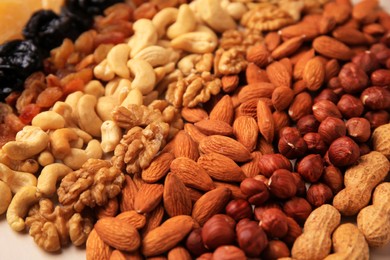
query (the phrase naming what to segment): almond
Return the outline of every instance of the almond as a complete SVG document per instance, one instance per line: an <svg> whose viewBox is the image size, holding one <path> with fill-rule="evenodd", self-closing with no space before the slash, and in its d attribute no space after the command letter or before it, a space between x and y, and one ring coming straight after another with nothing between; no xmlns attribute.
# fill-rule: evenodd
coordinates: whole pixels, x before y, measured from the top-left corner
<svg viewBox="0 0 390 260"><path fill-rule="evenodd" d="M312 98L309 93L305 92L302 92L295 96L295 97L289 108L288 113L289 115L292 120L297 121L302 117L304 116L312 113L312 107L313 103Z"/></svg>
<svg viewBox="0 0 390 260"><path fill-rule="evenodd" d="M190 254L186 248L179 246L172 249L168 252L168 260L178 260L176 259L185 260L191 260L192 258Z"/></svg>
<svg viewBox="0 0 390 260"><path fill-rule="evenodd" d="M219 135L230 136L233 134L233 130L231 125L223 121L210 119L205 119L203 120L198 122L194 124L203 134L208 135Z"/></svg>
<svg viewBox="0 0 390 260"><path fill-rule="evenodd" d="M249 151L253 151L256 147L258 135L258 129L256 121L253 117L245 116L241 116L236 118L233 124L233 132L238 142L239 142L245 146Z"/></svg>
<svg viewBox="0 0 390 260"><path fill-rule="evenodd" d="M336 26L336 21L334 17L332 16L326 16L324 14L319 22L318 31L319 29L320 34L326 34L332 31Z"/></svg>
<svg viewBox="0 0 390 260"><path fill-rule="evenodd" d="M150 184L144 183L140 188L134 200L134 206L135 210L139 213L148 213L150 212L161 202L163 194L163 185L159 184Z"/></svg>
<svg viewBox="0 0 390 260"><path fill-rule="evenodd" d="M272 114L274 120L275 130L275 136L278 136L281 129L287 126L290 126L290 119L286 111L274 111Z"/></svg>
<svg viewBox="0 0 390 260"><path fill-rule="evenodd" d="M181 114L184 119L189 122L194 123L202 120L209 117L207 113L203 108L197 107L192 108L186 107L185 107L181 110Z"/></svg>
<svg viewBox="0 0 390 260"><path fill-rule="evenodd" d="M367 34L374 35L378 34L382 34L386 32L386 29L380 24L376 23L372 23L372 24L365 25L363 28L363 32Z"/></svg>
<svg viewBox="0 0 390 260"><path fill-rule="evenodd" d="M99 219L96 223L94 227L97 233L102 240L110 246L116 249L121 250L132 252L138 249L141 243L139 234L136 228L122 220L112 217L108 217Z"/></svg>
<svg viewBox="0 0 390 260"><path fill-rule="evenodd" d="M206 191L213 189L214 187L213 181L204 169L194 161L185 157L179 157L172 161L170 168L172 173L176 174L186 186L187 186Z"/></svg>
<svg viewBox="0 0 390 260"><path fill-rule="evenodd" d="M110 260L126 260L126 257L121 251L117 250L113 250L109 259Z"/></svg>
<svg viewBox="0 0 390 260"><path fill-rule="evenodd" d="M199 144L199 149L202 153L206 154L208 153L215 152L226 156L237 162L244 162L250 160L251 156L249 150L243 145L237 141L229 137L222 136L218 135L214 135L204 138Z"/></svg>
<svg viewBox="0 0 390 260"><path fill-rule="evenodd" d="M328 82L331 78L335 77L339 74L340 70L340 66L339 62L335 59L332 59L328 61L325 66L325 82Z"/></svg>
<svg viewBox="0 0 390 260"><path fill-rule="evenodd" d="M328 2L324 7L324 11L323 15L327 17L332 17L337 24L342 24L347 21L351 14L352 9L350 8L352 7L347 4L334 2Z"/></svg>
<svg viewBox="0 0 390 260"><path fill-rule="evenodd" d="M142 235L144 238L146 234L152 230L158 227L162 222L163 217L165 213L163 206L159 205L153 210L153 211L147 214L146 223L143 229L142 230Z"/></svg>
<svg viewBox="0 0 390 260"><path fill-rule="evenodd" d="M186 189L187 191L190 196L192 203L194 203L204 194L202 193L198 190L188 187L186 187Z"/></svg>
<svg viewBox="0 0 390 260"><path fill-rule="evenodd" d="M119 208L119 203L117 197L115 197L113 198L108 200L108 201L104 206L100 206L96 207L95 208L96 217L99 219L105 217L112 217L116 216Z"/></svg>
<svg viewBox="0 0 390 260"><path fill-rule="evenodd" d="M363 0L365 1L360 1L360 2L353 6L352 13L352 17L357 20L362 22L365 23L374 22L371 20L377 17L373 17L376 10L379 6L379 1L377 0Z"/></svg>
<svg viewBox="0 0 390 260"><path fill-rule="evenodd" d="M246 57L247 61L255 63L256 65L260 67L260 68L265 67L271 62L272 62L272 58L270 53L265 46L266 45L260 44L261 45L256 45L247 49Z"/></svg>
<svg viewBox="0 0 390 260"><path fill-rule="evenodd" d="M325 77L325 67L323 63L317 58L313 58L307 62L305 68L303 72L303 79L306 84L307 89L311 91L317 91L322 85L324 81Z"/></svg>
<svg viewBox="0 0 390 260"><path fill-rule="evenodd" d="M125 181L124 186L122 189L120 200L120 209L122 212L125 211L134 210L134 199L138 191L138 189L131 177L129 175L125 175Z"/></svg>
<svg viewBox="0 0 390 260"><path fill-rule="evenodd" d="M188 123L187 122L184 126L184 130L192 139L193 140L198 144L206 135L200 132L199 129L192 124Z"/></svg>
<svg viewBox="0 0 390 260"><path fill-rule="evenodd" d="M298 60L294 67L293 72L293 76L295 80L302 79L302 74L307 62L316 55L314 49L309 49L311 50L306 51Z"/></svg>
<svg viewBox="0 0 390 260"><path fill-rule="evenodd" d="M292 76L291 75L285 66L281 63L276 61L267 66L266 71L270 81L275 87L284 86L291 87L291 80Z"/></svg>
<svg viewBox="0 0 390 260"><path fill-rule="evenodd" d="M142 172L142 178L145 182L150 183L154 183L165 177L169 170L171 162L173 161L174 157L171 153L165 153L167 152L159 154L157 157L155 157L151 163L148 168L144 169Z"/></svg>
<svg viewBox="0 0 390 260"><path fill-rule="evenodd" d="M351 45L362 45L367 44L367 39L364 33L360 31L357 29L346 27L339 27L333 31L332 34L334 38L346 44Z"/></svg>
<svg viewBox="0 0 390 260"><path fill-rule="evenodd" d="M257 104L259 99L251 99L249 100L244 102L236 109L235 114L236 118L243 116L247 116L251 117L255 119L257 118Z"/></svg>
<svg viewBox="0 0 390 260"><path fill-rule="evenodd" d="M260 174L260 168L258 167L258 163L261 156L262 156L261 152L257 151L253 152L252 151L252 155L253 159L249 162L246 163L241 166L241 168L244 173L248 178L253 177Z"/></svg>
<svg viewBox="0 0 390 260"><path fill-rule="evenodd" d="M216 153L208 153L200 156L198 160L198 164L214 179L229 182L241 182L245 177L245 176L240 167L230 158L220 154Z"/></svg>
<svg viewBox="0 0 390 260"><path fill-rule="evenodd" d="M287 70L290 76L291 74L292 76L293 70L293 64L291 60L289 59L291 58L286 57L281 59L280 58L279 62L284 65Z"/></svg>
<svg viewBox="0 0 390 260"><path fill-rule="evenodd" d="M258 127L260 132L264 138L268 143L272 143L274 136L274 123L271 110L270 110L268 106L263 100L259 100L257 106L257 119Z"/></svg>
<svg viewBox="0 0 390 260"><path fill-rule="evenodd" d="M237 75L224 75L221 79L222 88L224 92L229 93L233 92L238 86L239 82L239 76Z"/></svg>
<svg viewBox="0 0 390 260"><path fill-rule="evenodd" d="M267 33L264 40L267 48L271 52L277 48L281 42L281 38L279 34L276 32L271 32Z"/></svg>
<svg viewBox="0 0 390 260"><path fill-rule="evenodd" d="M93 229L90 233L86 242L86 258L87 260L104 259L109 259L110 255L110 246L104 242L101 238L97 233L95 229Z"/></svg>
<svg viewBox="0 0 390 260"><path fill-rule="evenodd" d="M349 60L352 58L353 54L352 50L346 45L343 43L331 37L327 36L323 35L325 36L320 36L315 39L312 44L313 44L313 48L319 53L327 57L342 60Z"/></svg>
<svg viewBox="0 0 390 260"><path fill-rule="evenodd" d="M224 208L229 201L232 193L230 189L224 187L220 187L210 191L206 193L194 204L192 214L193 219L197 221L201 226L210 218L214 215L220 213Z"/></svg>
<svg viewBox="0 0 390 260"><path fill-rule="evenodd" d="M196 161L199 156L199 152L198 151L197 144L185 131L181 130L175 137L175 145L174 152L175 158L182 157L186 157Z"/></svg>
<svg viewBox="0 0 390 260"><path fill-rule="evenodd" d="M253 63L249 63L246 69L246 79L248 84L250 84L258 82L270 82L267 74L266 71L260 68L255 64Z"/></svg>
<svg viewBox="0 0 390 260"><path fill-rule="evenodd" d="M192 203L191 198L184 184L178 176L170 172L165 179L164 186L164 191L163 195L164 207L168 215L171 217L179 215L190 215L192 210Z"/></svg>
<svg viewBox="0 0 390 260"><path fill-rule="evenodd" d="M305 40L311 40L318 36L319 33L316 25L315 24L311 24L307 22L301 22L296 24L285 27L278 32L280 33L281 37L289 39L289 38L293 38L299 36L305 36Z"/></svg>
<svg viewBox="0 0 390 260"><path fill-rule="evenodd" d="M274 154L275 152L272 144L268 143L263 137L260 137L257 146L260 153L264 155L267 154Z"/></svg>
<svg viewBox="0 0 390 260"><path fill-rule="evenodd" d="M243 103L251 99L256 99L264 97L271 98L273 92L276 87L275 85L270 83L264 82L258 82L256 83L250 84L244 87L240 90L238 94L238 98L241 103Z"/></svg>
<svg viewBox="0 0 390 260"><path fill-rule="evenodd" d="M218 188L226 188L230 190L231 192L231 198L234 199L242 199L246 200L247 198L248 197L244 194L242 192L238 184L223 182L215 181L215 186Z"/></svg>
<svg viewBox="0 0 390 260"><path fill-rule="evenodd" d="M291 88L282 86L277 88L276 88L272 94L271 100L274 107L277 111L282 111L288 108L294 98L295 95L293 90Z"/></svg>
<svg viewBox="0 0 390 260"><path fill-rule="evenodd" d="M192 217L183 215L179 215L168 219L160 226L150 231L144 238L142 242L142 254L147 257L158 255L166 252L175 247L178 243L184 239L189 232L193 229L194 225L194 221Z"/></svg>
<svg viewBox="0 0 390 260"><path fill-rule="evenodd" d="M289 39L284 42L275 49L271 54L273 59L281 59L285 57L287 57L291 55L295 52L300 48L304 41L305 35L301 36L297 36Z"/></svg>
<svg viewBox="0 0 390 260"><path fill-rule="evenodd" d="M125 211L116 216L116 218L124 221L128 224L136 228L136 229L140 229L144 227L146 222L146 219L144 215L140 214L133 210L129 211Z"/></svg>
<svg viewBox="0 0 390 260"><path fill-rule="evenodd" d="M230 95L226 95L221 98L213 108L210 113L210 119L215 120L223 121L230 125L232 123L234 115L234 109L232 101Z"/></svg>

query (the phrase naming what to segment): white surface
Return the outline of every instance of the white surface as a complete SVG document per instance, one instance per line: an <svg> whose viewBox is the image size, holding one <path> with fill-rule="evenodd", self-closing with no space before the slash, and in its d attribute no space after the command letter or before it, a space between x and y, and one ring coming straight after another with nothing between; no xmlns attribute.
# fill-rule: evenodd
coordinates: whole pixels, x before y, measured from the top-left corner
<svg viewBox="0 0 390 260"><path fill-rule="evenodd" d="M19 260L26 259L52 260L67 259L77 260L85 259L85 248L77 248L72 245L62 250L62 252L54 254L50 254L40 249L34 242L31 236L26 233L18 233L11 230L6 222L4 214L0 218L0 260L8 260L15 259ZM386 260L390 259L390 244L385 248L374 250L370 249L372 260ZM381 5L385 7L390 12L390 0L381 0ZM357 0L352 2L358 2Z"/></svg>

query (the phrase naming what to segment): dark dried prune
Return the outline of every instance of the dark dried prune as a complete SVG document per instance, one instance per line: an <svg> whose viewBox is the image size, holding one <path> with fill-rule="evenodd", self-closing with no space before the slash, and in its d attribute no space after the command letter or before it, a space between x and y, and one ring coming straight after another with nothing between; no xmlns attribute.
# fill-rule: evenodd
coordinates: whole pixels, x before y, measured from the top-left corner
<svg viewBox="0 0 390 260"><path fill-rule="evenodd" d="M66 0L65 5L71 12L82 12L91 15L98 15L103 13L104 9L105 9L110 6L117 3L123 2L123 0Z"/></svg>

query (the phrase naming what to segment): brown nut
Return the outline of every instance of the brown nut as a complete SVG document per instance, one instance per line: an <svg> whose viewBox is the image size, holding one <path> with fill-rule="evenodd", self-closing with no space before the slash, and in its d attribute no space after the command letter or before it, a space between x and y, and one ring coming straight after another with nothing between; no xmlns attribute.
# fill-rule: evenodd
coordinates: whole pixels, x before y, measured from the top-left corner
<svg viewBox="0 0 390 260"><path fill-rule="evenodd" d="M283 210L287 216L292 218L299 223L302 224L304 223L312 211L312 207L306 199L299 197L294 197L284 203L283 208Z"/></svg>
<svg viewBox="0 0 390 260"><path fill-rule="evenodd" d="M390 109L390 91L387 87L383 87L371 86L373 87L366 88L361 94L360 99L365 107L371 110L386 110Z"/></svg>
<svg viewBox="0 0 390 260"><path fill-rule="evenodd" d="M328 153L329 159L332 164L336 166L341 166L339 167L348 166L354 164L360 156L360 152L359 147L351 138L347 137L341 137L332 142L332 143L329 148Z"/></svg>
<svg viewBox="0 0 390 260"><path fill-rule="evenodd" d="M324 170L322 177L322 182L324 183L332 190L333 194L336 194L343 188L344 178L339 168L336 167L332 165L328 165Z"/></svg>
<svg viewBox="0 0 390 260"><path fill-rule="evenodd" d="M313 101L311 95L307 92L302 92L298 94L297 94L292 102L289 107L288 112L289 115L293 121L297 121L302 117L306 115L311 114L312 110Z"/></svg>
<svg viewBox="0 0 390 260"><path fill-rule="evenodd" d="M315 183L317 184L312 184L307 191L307 201L316 208L326 203L328 203L332 200L333 196L332 190L325 184L321 183Z"/></svg>
<svg viewBox="0 0 390 260"><path fill-rule="evenodd" d="M277 240L271 240L270 242L269 240L268 246L267 246L262 254L262 259L276 260L277 259L290 256L290 251L288 247L283 241Z"/></svg>
<svg viewBox="0 0 390 260"><path fill-rule="evenodd" d="M344 91L348 93L358 93L364 90L368 84L369 79L365 71L357 65L353 63L348 63L344 65L340 71L339 76L340 83Z"/></svg>
<svg viewBox="0 0 390 260"><path fill-rule="evenodd" d="M305 183L300 174L296 172L292 172L292 174L294 178L294 182L297 189L296 195L299 196L304 196L306 193L306 188Z"/></svg>
<svg viewBox="0 0 390 260"><path fill-rule="evenodd" d="M338 103L337 102L337 106L344 118L347 118L358 117L362 115L364 108L364 106L360 99L352 95L348 94L343 94L345 95L342 95Z"/></svg>
<svg viewBox="0 0 390 260"><path fill-rule="evenodd" d="M303 138L302 138L298 129L294 127L285 127L280 131L279 135L278 148L279 152L289 159L294 159L302 156L306 153L307 147L307 146Z"/></svg>
<svg viewBox="0 0 390 260"><path fill-rule="evenodd" d="M246 57L247 61L252 62L258 66L258 67L263 68L267 66L273 59L272 60L271 54L264 45L260 44L262 45L258 45L248 48L246 55Z"/></svg>
<svg viewBox="0 0 390 260"><path fill-rule="evenodd" d="M379 62L374 53L367 51L359 53L353 57L352 62L357 65L361 68L367 73L370 73L375 70L379 68L380 65Z"/></svg>
<svg viewBox="0 0 390 260"><path fill-rule="evenodd" d="M314 117L320 122L324 121L326 118L331 117L338 118L342 119L342 116L337 106L332 102L328 100L320 100L314 104L312 108Z"/></svg>
<svg viewBox="0 0 390 260"><path fill-rule="evenodd" d="M237 225L236 229L237 237L237 241L239 246L245 253L249 257L259 257L261 253L266 247L268 243L268 240L266 235L262 228L258 224L257 222L253 221L249 221L246 219L242 219Z"/></svg>
<svg viewBox="0 0 390 260"><path fill-rule="evenodd" d="M298 236L299 237L302 233L302 229L298 223L292 218L291 217L287 217L288 229L287 235L284 238L283 236L283 241L290 246L292 246Z"/></svg>
<svg viewBox="0 0 390 260"><path fill-rule="evenodd" d="M370 111L366 113L365 112L364 118L366 118L370 123L372 131L374 129L375 129L380 126L388 123L390 119L390 113L384 110L380 110L378 111Z"/></svg>
<svg viewBox="0 0 390 260"><path fill-rule="evenodd" d="M318 181L321 176L322 175L324 166L322 157L318 154L310 154L301 159L297 164L297 172L301 175L304 180L312 183Z"/></svg>
<svg viewBox="0 0 390 260"><path fill-rule="evenodd" d="M208 250L204 245L201 234L202 234L202 228L197 228L193 230L192 230L190 234L188 236L185 243L186 248L194 255L197 256L199 256L204 253L208 252Z"/></svg>
<svg viewBox="0 0 390 260"><path fill-rule="evenodd" d="M311 115L307 115L299 119L296 125L301 134L301 135L305 135L306 133L313 132L317 132L319 127L320 123L314 116L310 114Z"/></svg>
<svg viewBox="0 0 390 260"><path fill-rule="evenodd" d="M282 111L288 108L294 98L294 92L290 87L284 86L280 86L275 89L272 94L271 100L274 107L277 111Z"/></svg>
<svg viewBox="0 0 390 260"><path fill-rule="evenodd" d="M273 173L268 182L268 186L271 193L278 198L285 199L292 197L296 194L297 188L295 184L295 180L293 176L290 171L283 169L278 169Z"/></svg>
<svg viewBox="0 0 390 260"><path fill-rule="evenodd" d="M328 148L328 147L324 141L320 134L311 132L304 135L303 138L307 145L308 151L311 153L319 154L324 155L326 152Z"/></svg>
<svg viewBox="0 0 390 260"><path fill-rule="evenodd" d="M287 234L288 230L287 218L285 214L279 209L273 208L271 208L264 211L259 225L262 227L269 237L274 238L281 238L285 236Z"/></svg>
<svg viewBox="0 0 390 260"><path fill-rule="evenodd" d="M256 206L254 210L254 215L256 220L260 221L262 218L265 211L271 208L275 208L280 210L282 209L280 205L278 203L274 202L268 202L265 204L260 206Z"/></svg>
<svg viewBox="0 0 390 260"><path fill-rule="evenodd" d="M286 169L290 171L292 170L292 166L290 161L286 157L281 154L266 154L261 157L259 161L258 166L260 170L260 173L266 177L270 177L275 170L280 169Z"/></svg>
<svg viewBox="0 0 390 260"><path fill-rule="evenodd" d="M340 96L341 95L345 92L341 85L339 77L334 77L330 79L327 84L327 88L331 89L334 92L338 95Z"/></svg>
<svg viewBox="0 0 390 260"><path fill-rule="evenodd" d="M324 121L320 123L320 125L318 129L318 133L320 134L323 139L325 143L329 144L333 142L334 140L338 138L346 135L346 127L344 121L338 118L331 117L327 117Z"/></svg>
<svg viewBox="0 0 390 260"><path fill-rule="evenodd" d="M202 229L202 233L201 234L203 242L206 248L211 249L215 249L220 246L225 245L229 245L234 243L235 235L235 227L236 223L232 218L226 215L222 214L217 214L207 220Z"/></svg>
<svg viewBox="0 0 390 260"><path fill-rule="evenodd" d="M244 195L248 196L248 202L252 204L257 206L261 205L269 199L269 193L268 188L264 182L257 180L253 178L246 178L241 182L240 187L241 190Z"/></svg>
<svg viewBox="0 0 390 260"><path fill-rule="evenodd" d="M236 221L238 221L242 219L247 218L251 219L252 217L252 208L248 201L241 199L235 199L233 200L232 200L226 205L225 210L226 214L232 218Z"/></svg>
<svg viewBox="0 0 390 260"><path fill-rule="evenodd" d="M338 102L339 98L339 96L332 90L328 88L324 89L314 98L314 104L322 100L326 100L330 101L335 104Z"/></svg>
<svg viewBox="0 0 390 260"><path fill-rule="evenodd" d="M377 86L389 86L390 84L390 70L386 69L378 69L371 74L371 84Z"/></svg>
<svg viewBox="0 0 390 260"><path fill-rule="evenodd" d="M365 143L360 143L359 146L360 156L362 156L371 152L371 149L369 145Z"/></svg>
<svg viewBox="0 0 390 260"><path fill-rule="evenodd" d="M216 249L212 255L212 256L211 260L245 260L247 259L244 252L239 248L235 246L230 245L228 246L221 246Z"/></svg>
<svg viewBox="0 0 390 260"><path fill-rule="evenodd" d="M348 135L352 138L358 142L363 142L361 143L368 141L371 135L371 128L370 123L367 119L359 117L353 117L348 120L345 124L347 129L347 135Z"/></svg>

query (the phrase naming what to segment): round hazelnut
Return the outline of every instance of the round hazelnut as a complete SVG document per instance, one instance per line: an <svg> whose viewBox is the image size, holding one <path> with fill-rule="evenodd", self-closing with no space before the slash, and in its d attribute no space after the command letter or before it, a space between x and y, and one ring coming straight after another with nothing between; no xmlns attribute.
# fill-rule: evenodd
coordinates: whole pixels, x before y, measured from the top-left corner
<svg viewBox="0 0 390 260"><path fill-rule="evenodd" d="M361 68L367 73L370 73L375 70L379 68L380 65L378 60L375 55L371 52L370 51L367 51L359 53L354 57L353 56L352 62L357 65Z"/></svg>
<svg viewBox="0 0 390 260"><path fill-rule="evenodd" d="M328 147L323 140L320 134L316 133L308 133L303 136L303 138L307 144L308 150L311 153L321 154L321 155L325 154L328 148Z"/></svg>
<svg viewBox="0 0 390 260"><path fill-rule="evenodd" d="M262 215L262 217L260 221L260 225L270 238L281 238L285 236L287 234L288 230L288 226L286 216L280 209L275 208L272 208L265 210Z"/></svg>
<svg viewBox="0 0 390 260"><path fill-rule="evenodd" d="M314 104L312 108L314 117L320 122L324 121L326 118L331 117L338 118L342 119L342 116L337 106L332 102L328 100L321 100Z"/></svg>
<svg viewBox="0 0 390 260"><path fill-rule="evenodd" d="M195 259L199 260L212 260L213 254L214 253L208 252L206 253L204 253Z"/></svg>
<svg viewBox="0 0 390 260"><path fill-rule="evenodd" d="M337 194L343 187L343 176L339 168L336 167L332 165L328 165L324 170L324 172L322 176L322 181L332 190L333 194Z"/></svg>
<svg viewBox="0 0 390 260"><path fill-rule="evenodd" d="M329 117L325 119L325 120L321 122L319 128L318 127L318 132L321 136L325 143L329 144L333 141L338 138L346 135L346 127L344 121L338 118L330 117Z"/></svg>
<svg viewBox="0 0 390 260"><path fill-rule="evenodd" d="M380 110L378 111L370 111L365 114L364 117L365 118L370 122L371 128L372 130L382 125L389 123L390 117L390 113L384 110Z"/></svg>
<svg viewBox="0 0 390 260"><path fill-rule="evenodd" d="M292 218L299 223L303 224L306 220L312 211L312 207L306 199L299 197L294 197L289 200L285 202L283 206L283 210L287 216Z"/></svg>
<svg viewBox="0 0 390 260"><path fill-rule="evenodd" d="M347 134L352 138L358 142L364 142L368 141L371 135L371 128L370 123L367 119L359 117L353 117L348 120L345 124L347 129Z"/></svg>
<svg viewBox="0 0 390 260"><path fill-rule="evenodd" d="M358 93L364 90L365 88L368 84L369 79L365 71L362 69L357 65L353 63L348 63L344 65L340 71L339 76L340 83L344 91L348 93Z"/></svg>
<svg viewBox="0 0 390 260"><path fill-rule="evenodd" d="M248 201L249 203L257 206L261 205L268 200L269 196L269 193L267 185L263 182L255 179L253 178L246 178L241 182L240 187L241 190L244 195L248 196Z"/></svg>
<svg viewBox="0 0 390 260"><path fill-rule="evenodd" d="M261 220L264 212L269 209L274 208L281 210L282 209L280 205L278 203L274 202L267 202L266 204L259 206L255 207L254 211L255 219L259 221Z"/></svg>
<svg viewBox="0 0 390 260"><path fill-rule="evenodd" d="M296 194L297 188L295 184L295 180L293 176L290 171L283 169L278 169L273 173L268 182L268 186L271 193L278 198L285 199L292 197Z"/></svg>
<svg viewBox="0 0 390 260"><path fill-rule="evenodd" d="M202 240L206 248L210 249L214 249L220 246L233 244L235 239L235 221L230 217L226 215L222 214L217 214L207 220L203 227L201 232Z"/></svg>
<svg viewBox="0 0 390 260"><path fill-rule="evenodd" d="M268 246L267 246L262 254L262 259L276 260L277 259L290 256L290 251L286 244L282 241L278 240L271 240L270 242L269 240Z"/></svg>
<svg viewBox="0 0 390 260"><path fill-rule="evenodd" d="M298 120L296 126L299 131L300 131L301 135L305 135L306 133L313 132L317 132L320 124L320 122L316 120L314 116L310 114L303 117Z"/></svg>
<svg viewBox="0 0 390 260"><path fill-rule="evenodd" d="M245 253L249 257L258 257L264 249L268 244L268 240L266 235L262 228L258 224L257 222L253 221L247 221L244 219L237 224L236 232L237 234L237 241L239 246Z"/></svg>
<svg viewBox="0 0 390 260"><path fill-rule="evenodd" d="M377 86L389 86L390 84L390 71L387 69L378 69L371 74L371 84Z"/></svg>
<svg viewBox="0 0 390 260"><path fill-rule="evenodd" d="M318 154L310 154L301 159L297 164L297 172L301 175L304 180L312 183L318 181L321 176L323 171L324 165L322 157Z"/></svg>
<svg viewBox="0 0 390 260"><path fill-rule="evenodd" d="M345 95L342 95L338 103L337 102L337 106L344 118L347 118L358 117L362 115L364 108L363 104L360 100L360 99L352 95L348 94L343 94Z"/></svg>
<svg viewBox="0 0 390 260"><path fill-rule="evenodd" d="M365 143L360 143L359 146L360 156L366 155L367 154L371 152L371 148Z"/></svg>
<svg viewBox="0 0 390 260"><path fill-rule="evenodd" d="M212 256L211 260L245 260L247 259L244 252L239 248L238 247L229 245L230 246L221 246L216 249L212 255Z"/></svg>
<svg viewBox="0 0 390 260"><path fill-rule="evenodd" d="M299 131L297 128L293 127L284 127L280 132L279 136L278 147L279 152L289 159L294 159L300 157L304 155L307 149L307 146L305 142L301 136Z"/></svg>
<svg viewBox="0 0 390 260"><path fill-rule="evenodd" d="M390 91L388 88L384 87L372 86L373 87L366 88L361 94L360 99L366 108L373 110L386 110L390 109Z"/></svg>
<svg viewBox="0 0 390 260"><path fill-rule="evenodd" d="M314 99L314 104L322 100L326 100L330 101L335 104L338 102L339 98L339 96L332 90L328 88L324 88Z"/></svg>
<svg viewBox="0 0 390 260"><path fill-rule="evenodd" d="M188 236L185 243L186 247L193 255L198 256L204 253L208 252L208 249L204 246L201 234L202 232L202 228L196 228L195 230L194 228Z"/></svg>
<svg viewBox="0 0 390 260"><path fill-rule="evenodd" d="M235 220L235 221L239 221L241 219L248 218L252 218L252 208L248 201L241 199L236 199L232 200L227 204L225 208L226 214Z"/></svg>
<svg viewBox="0 0 390 260"><path fill-rule="evenodd" d="M295 241L302 233L302 229L299 225L293 218L289 217L287 217L288 228L288 232L286 236L283 239L284 242L290 246L292 246Z"/></svg>
<svg viewBox="0 0 390 260"><path fill-rule="evenodd" d="M379 62L379 63L384 64L385 64L388 58L390 58L390 49L388 49L387 47L381 50L378 50L374 53Z"/></svg>
<svg viewBox="0 0 390 260"><path fill-rule="evenodd" d="M268 185L268 178L263 175L259 174L253 177L253 178L257 180L261 181L265 184Z"/></svg>
<svg viewBox="0 0 390 260"><path fill-rule="evenodd" d="M291 171L292 169L292 165L288 158L287 158L281 154L264 154L259 160L258 165L260 169L260 173L265 176L269 178L275 170L280 169L286 169Z"/></svg>
<svg viewBox="0 0 390 260"><path fill-rule="evenodd" d="M307 191L307 198L308 202L316 208L326 203L328 203L332 201L333 195L332 191L326 184L320 183L315 183L317 184L312 184Z"/></svg>
<svg viewBox="0 0 390 260"><path fill-rule="evenodd" d="M332 164L339 167L348 166L354 164L358 159L360 155L359 147L351 138L347 137L341 137L332 142L332 143L329 148L328 153L329 159Z"/></svg>
<svg viewBox="0 0 390 260"><path fill-rule="evenodd" d="M339 96L345 93L341 85L340 79L338 77L334 77L330 79L327 84L327 88L331 89L333 92Z"/></svg>
<svg viewBox="0 0 390 260"><path fill-rule="evenodd" d="M294 178L295 185L297 188L296 196L305 196L306 194L306 187L305 183L300 174L296 172L293 172L291 173Z"/></svg>

